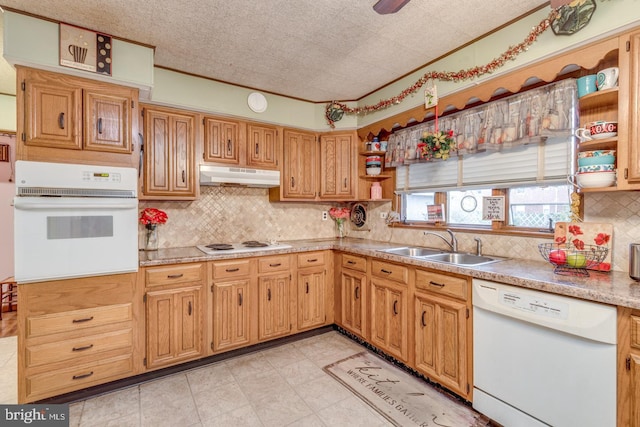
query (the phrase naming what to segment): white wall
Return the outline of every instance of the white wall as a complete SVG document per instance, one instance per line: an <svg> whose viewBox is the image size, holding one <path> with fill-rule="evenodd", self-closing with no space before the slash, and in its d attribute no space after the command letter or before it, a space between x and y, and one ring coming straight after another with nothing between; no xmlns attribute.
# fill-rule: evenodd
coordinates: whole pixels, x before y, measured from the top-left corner
<svg viewBox="0 0 640 427"><path fill-rule="evenodd" d="M0 280L13 275L13 266L14 262L13 249L13 215L12 200L15 193L15 186L13 180L13 162L0 162ZM11 159L15 159L15 135L0 134L0 144L9 144L10 148L10 155Z"/></svg>

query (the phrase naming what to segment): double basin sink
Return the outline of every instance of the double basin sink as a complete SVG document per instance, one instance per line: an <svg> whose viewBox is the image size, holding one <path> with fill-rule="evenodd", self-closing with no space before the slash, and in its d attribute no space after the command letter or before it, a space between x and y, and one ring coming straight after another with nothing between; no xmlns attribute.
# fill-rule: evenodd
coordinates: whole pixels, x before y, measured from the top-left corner
<svg viewBox="0 0 640 427"><path fill-rule="evenodd" d="M455 265L466 266L475 266L492 263L503 260L503 258L494 257L455 252L446 252L436 249L421 247L398 247L379 251L381 252L395 255L402 256L434 262L438 262Z"/></svg>

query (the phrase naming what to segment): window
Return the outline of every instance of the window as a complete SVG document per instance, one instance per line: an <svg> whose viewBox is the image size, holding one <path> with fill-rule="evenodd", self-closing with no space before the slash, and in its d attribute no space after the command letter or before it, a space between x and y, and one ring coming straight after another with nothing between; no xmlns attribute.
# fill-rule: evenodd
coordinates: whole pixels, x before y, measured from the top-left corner
<svg viewBox="0 0 640 427"><path fill-rule="evenodd" d="M492 189L474 189L465 191L451 191L447 192L447 206L448 208L447 223L451 225L471 225L475 226L480 225L491 227L491 220L482 220L483 197L492 195Z"/></svg>
<svg viewBox="0 0 640 427"><path fill-rule="evenodd" d="M509 189L508 195L509 205L509 225L517 227L534 227L542 229L552 228L556 222L567 222L571 220L570 200L570 196L572 189L570 185L554 185L556 186L533 187L517 187Z"/></svg>

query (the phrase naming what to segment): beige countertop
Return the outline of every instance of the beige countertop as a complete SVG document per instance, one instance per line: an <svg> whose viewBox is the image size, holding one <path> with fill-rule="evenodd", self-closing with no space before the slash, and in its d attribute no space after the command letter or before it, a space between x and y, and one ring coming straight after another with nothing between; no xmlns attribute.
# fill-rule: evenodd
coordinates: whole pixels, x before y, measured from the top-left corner
<svg viewBox="0 0 640 427"><path fill-rule="evenodd" d="M293 253L316 250L338 250L360 255L371 256L391 261L448 272L462 274L477 278L608 304L640 309L640 283L630 278L626 272L615 271L606 273L590 271L588 277L560 275L554 273L552 265L542 260L536 261L517 259L508 259L493 263L469 267L446 264L384 253L379 251L406 245L362 239L346 238L338 239L305 240L280 242L290 244L291 248L280 250L257 251L250 254L245 253L235 254L206 255L195 247L161 249L153 252L140 252L140 266L145 267L170 264L242 258L249 256L260 256Z"/></svg>

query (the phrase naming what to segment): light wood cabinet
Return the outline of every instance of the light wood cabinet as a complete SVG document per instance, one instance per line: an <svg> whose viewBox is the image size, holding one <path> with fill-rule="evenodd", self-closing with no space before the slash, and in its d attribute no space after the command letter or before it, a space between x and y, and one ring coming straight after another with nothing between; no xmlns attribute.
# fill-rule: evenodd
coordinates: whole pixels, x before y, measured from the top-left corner
<svg viewBox="0 0 640 427"><path fill-rule="evenodd" d="M263 341L290 334L292 328L292 301L290 264L290 257L285 255L280 256L264 257L258 259L258 340Z"/></svg>
<svg viewBox="0 0 640 427"><path fill-rule="evenodd" d="M618 354L617 395L617 426L640 427L640 311L622 307L618 307L618 335L617 350Z"/></svg>
<svg viewBox="0 0 640 427"><path fill-rule="evenodd" d="M21 303L18 315L18 403L32 402L137 374L142 368L142 355L135 352L142 340L135 322L139 315L141 306L136 286L136 273L25 284L18 286L18 297Z"/></svg>
<svg viewBox="0 0 640 427"><path fill-rule="evenodd" d="M367 262L366 258L342 253L341 258L340 285L340 301L339 305L340 309L339 318L340 325L349 331L365 339L367 338L368 312L368 305L367 301L368 293Z"/></svg>
<svg viewBox="0 0 640 427"><path fill-rule="evenodd" d="M281 185L283 200L313 200L316 198L318 177L318 155L317 138L315 134L288 130L284 130L284 136L283 161Z"/></svg>
<svg viewBox="0 0 640 427"><path fill-rule="evenodd" d="M153 369L170 365L200 357L204 354L203 340L205 335L203 316L203 284L205 280L205 264L199 264L162 267L152 267L145 269L146 277L146 292L145 296L146 310L146 363L147 369ZM194 268L200 274L194 275Z"/></svg>
<svg viewBox="0 0 640 427"><path fill-rule="evenodd" d="M212 351L218 352L251 344L251 312L253 281L251 277L251 260L243 259L239 260L221 261L212 263L212 272L213 282L211 289L213 296L213 305L212 324L213 336Z"/></svg>
<svg viewBox="0 0 640 427"><path fill-rule="evenodd" d="M628 155L629 156L628 165L627 178L629 182L640 183L640 118L638 114L640 110L640 31L630 33L623 41L626 53L621 65L626 67L628 71L628 85L624 74L618 84L620 88L628 88L629 93L628 106L628 140L629 144ZM624 70L620 70L622 75Z"/></svg>
<svg viewBox="0 0 640 427"><path fill-rule="evenodd" d="M277 170L280 165L280 156L281 150L278 135L278 129L274 127L252 123L247 123L247 157L246 162L249 167L264 169L270 169Z"/></svg>
<svg viewBox="0 0 640 427"><path fill-rule="evenodd" d="M345 134L329 134L321 135L320 140L320 181L319 198L331 200L354 200L356 196L357 175L358 171L356 135L353 133Z"/></svg>
<svg viewBox="0 0 640 427"><path fill-rule="evenodd" d="M208 162L224 163L237 165L244 154L244 138L241 139L240 125L237 121L218 119L220 118L204 117L204 160Z"/></svg>
<svg viewBox="0 0 640 427"><path fill-rule="evenodd" d="M324 325L327 321L327 313L330 306L329 298L333 295L330 291L328 281L327 266L324 259L328 257L325 252L309 252L297 255L297 298L298 302L297 311L297 326L298 330L304 330Z"/></svg>
<svg viewBox="0 0 640 427"><path fill-rule="evenodd" d="M471 347L469 343L471 338L471 325L469 317L470 285L468 279L417 269L415 285L416 289L414 300L415 362L415 368L429 378L466 399L470 399L471 388L470 383Z"/></svg>
<svg viewBox="0 0 640 427"><path fill-rule="evenodd" d="M134 150L133 137L138 131L138 93L136 89L99 82L51 72L21 67L17 67L17 76L22 95L17 97L18 111L18 132L21 136L18 146L18 159L27 160L69 162L138 166L132 155Z"/></svg>
<svg viewBox="0 0 640 427"><path fill-rule="evenodd" d="M190 112L153 106L143 105L144 127L144 170L142 176L142 190L141 199L186 200L192 200L196 198L197 192L197 173L195 163L196 142L198 131L198 115Z"/></svg>
<svg viewBox="0 0 640 427"><path fill-rule="evenodd" d="M370 342L377 347L403 362L408 362L408 291L407 287L408 281L408 268L404 266L373 260L371 274L371 298L369 314L371 321Z"/></svg>

